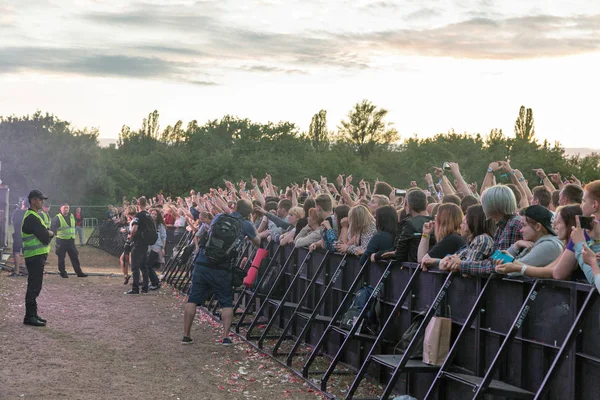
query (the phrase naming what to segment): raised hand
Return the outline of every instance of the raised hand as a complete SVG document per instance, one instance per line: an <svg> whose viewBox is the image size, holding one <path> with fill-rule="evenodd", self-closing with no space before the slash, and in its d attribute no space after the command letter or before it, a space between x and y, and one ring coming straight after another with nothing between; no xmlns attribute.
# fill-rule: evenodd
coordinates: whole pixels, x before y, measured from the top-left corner
<svg viewBox="0 0 600 400"><path fill-rule="evenodd" d="M443 175L444 177L444 172L442 168L436 167L434 167L434 174L438 179L442 179Z"/></svg>
<svg viewBox="0 0 600 400"><path fill-rule="evenodd" d="M429 173L427 173L424 178L428 186L433 186L433 179L431 174Z"/></svg>
<svg viewBox="0 0 600 400"><path fill-rule="evenodd" d="M460 171L459 164L455 162L449 162L448 164L451 172L455 177L458 176L460 176Z"/></svg>
<svg viewBox="0 0 600 400"><path fill-rule="evenodd" d="M493 162L489 164L489 169L490 169L495 172L496 171L497 171L502 167L500 163L501 162Z"/></svg>
<svg viewBox="0 0 600 400"><path fill-rule="evenodd" d="M478 187L478 183L476 182L474 182L468 185L468 186L472 193L477 193Z"/></svg>
<svg viewBox="0 0 600 400"><path fill-rule="evenodd" d="M562 182L562 178L560 173L555 173L550 175L551 181L556 184L561 184Z"/></svg>
<svg viewBox="0 0 600 400"><path fill-rule="evenodd" d="M429 221L423 225L423 234L427 234L429 235L433 234L433 233L435 229L435 221Z"/></svg>
<svg viewBox="0 0 600 400"><path fill-rule="evenodd" d="M571 175L571 178L569 180L570 182L579 186L582 187L582 182L577 178L573 175Z"/></svg>
<svg viewBox="0 0 600 400"><path fill-rule="evenodd" d="M535 171L537 177L541 179L543 179L547 176L544 171L544 170L540 168L541 169L533 169L533 171Z"/></svg>
<svg viewBox="0 0 600 400"><path fill-rule="evenodd" d="M345 182L346 186L349 186L351 183L353 178L352 175L350 175L346 177Z"/></svg>

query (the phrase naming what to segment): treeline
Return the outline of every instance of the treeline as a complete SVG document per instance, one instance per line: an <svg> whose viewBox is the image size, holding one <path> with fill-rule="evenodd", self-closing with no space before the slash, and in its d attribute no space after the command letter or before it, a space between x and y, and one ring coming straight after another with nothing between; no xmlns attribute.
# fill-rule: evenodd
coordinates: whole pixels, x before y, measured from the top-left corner
<svg viewBox="0 0 600 400"><path fill-rule="evenodd" d="M584 182L599 178L600 156L566 157L562 148L557 144L535 141L531 111L522 109L515 125L516 137L510 137L495 129L486 135L447 133L424 139L412 137L399 142L397 132L385 119L386 112L365 101L356 105L339 127L337 132L327 132L326 111L315 114L308 133L302 133L294 123L284 122L263 124L231 116L199 125L195 120L184 126L182 122L160 129L158 112L151 113L137 130L124 126L119 136L118 146L102 148L98 145L98 131L91 129L78 130L53 115L38 113L22 117L7 117L0 119L0 159L2 163L2 181L11 188L11 203L27 194L31 188L38 188L48 195L54 205L66 200L72 203L94 205L116 203L124 196L152 195L161 192L175 196L186 194L190 188L203 191L223 184L223 179L237 180L271 173L275 184L281 186L311 177L327 176L331 182L341 173L353 175L356 180L383 180L397 187L407 187L412 179L424 186L423 176L435 166L441 166L444 161L458 161L468 182L481 182L490 161L508 159L525 174L531 183L537 181L533 168L543 168L547 173L558 172L565 177L574 174Z"/></svg>

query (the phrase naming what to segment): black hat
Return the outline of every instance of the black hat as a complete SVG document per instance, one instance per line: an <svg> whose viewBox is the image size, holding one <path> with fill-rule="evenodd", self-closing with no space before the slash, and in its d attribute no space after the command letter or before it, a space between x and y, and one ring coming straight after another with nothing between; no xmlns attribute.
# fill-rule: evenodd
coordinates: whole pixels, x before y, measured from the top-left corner
<svg viewBox="0 0 600 400"><path fill-rule="evenodd" d="M29 201L34 198L37 198L45 200L48 198L44 196L41 191L37 190L33 190L29 193L28 198Z"/></svg>
<svg viewBox="0 0 600 400"><path fill-rule="evenodd" d="M549 233L556 236L556 232L554 230L552 226L552 222L554 217L551 211L545 207L540 205L533 205L522 210L521 214L543 225L547 229Z"/></svg>

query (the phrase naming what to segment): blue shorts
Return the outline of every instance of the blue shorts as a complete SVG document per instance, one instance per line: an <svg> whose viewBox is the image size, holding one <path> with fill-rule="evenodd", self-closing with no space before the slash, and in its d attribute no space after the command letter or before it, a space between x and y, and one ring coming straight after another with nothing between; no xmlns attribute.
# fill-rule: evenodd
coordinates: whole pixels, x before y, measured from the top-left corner
<svg viewBox="0 0 600 400"><path fill-rule="evenodd" d="M22 252L22 248L23 244L22 243L22 239L20 234L16 235L18 234L13 233L13 241L12 246L13 254L19 254Z"/></svg>
<svg viewBox="0 0 600 400"><path fill-rule="evenodd" d="M205 301L209 300L211 295L215 294L222 308L229 308L233 307L233 298L232 273L230 269L223 269L211 268L197 264L195 265L192 277L192 282L188 298L188 303L203 305Z"/></svg>

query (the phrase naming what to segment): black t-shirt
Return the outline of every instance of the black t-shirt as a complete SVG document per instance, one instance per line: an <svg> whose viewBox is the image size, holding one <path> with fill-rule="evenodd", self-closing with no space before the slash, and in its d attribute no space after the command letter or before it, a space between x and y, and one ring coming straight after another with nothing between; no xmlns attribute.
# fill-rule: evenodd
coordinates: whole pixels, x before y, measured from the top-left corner
<svg viewBox="0 0 600 400"><path fill-rule="evenodd" d="M141 245L142 235L141 233L147 230L151 223L151 218L150 214L146 211L141 211L136 214L133 219L131 225L137 225L137 231L133 239L133 244Z"/></svg>
<svg viewBox="0 0 600 400"><path fill-rule="evenodd" d="M456 253L460 249L467 244L466 240L461 236L455 233L454 233L447 236L429 250L428 254L432 258L442 259L447 255Z"/></svg>

